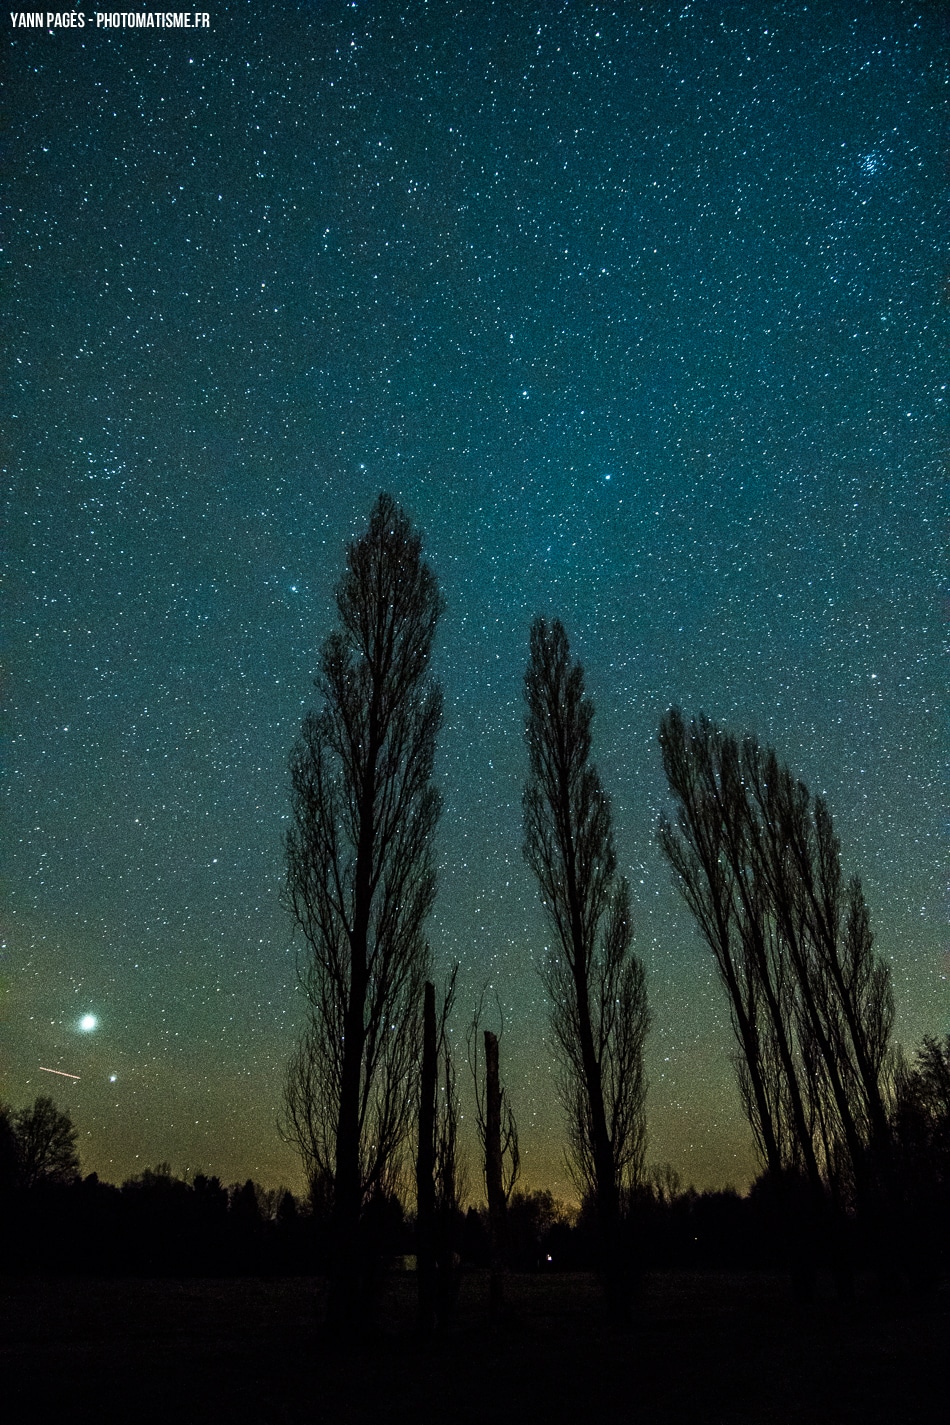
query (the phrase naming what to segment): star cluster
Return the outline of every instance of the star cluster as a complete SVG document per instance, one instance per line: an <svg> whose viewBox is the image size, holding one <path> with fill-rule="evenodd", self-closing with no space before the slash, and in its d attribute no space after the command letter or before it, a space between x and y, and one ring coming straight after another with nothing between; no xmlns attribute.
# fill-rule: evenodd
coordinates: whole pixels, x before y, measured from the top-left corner
<svg viewBox="0 0 950 1425"><path fill-rule="evenodd" d="M436 660L447 698L438 773L445 800L431 941L440 972L460 961L458 1048L480 988L488 981L528 1181L569 1195L539 967L547 932L521 853L522 681L533 614L561 616L597 706L594 750L610 795L653 1005L649 1153L701 1185L749 1180L752 1151L731 1075L728 1020L713 970L654 843L665 796L655 731L671 701L769 741L835 812L847 870L863 874L880 950L891 963L902 1041L948 1031L948 945L940 883L939 459L946 395L941 374L939 20L923 3L758 3L336 3L219 6L208 31L8 32L6 415L12 470L8 496L3 1097L18 1104L53 1087L80 1127L84 1167L114 1180L154 1163L299 1184L295 1159L275 1134L284 1065L301 1018L289 917L281 903L288 752L306 708L344 554L380 489L392 491L418 524L447 601ZM47 1081L39 1064L80 1076Z"/></svg>

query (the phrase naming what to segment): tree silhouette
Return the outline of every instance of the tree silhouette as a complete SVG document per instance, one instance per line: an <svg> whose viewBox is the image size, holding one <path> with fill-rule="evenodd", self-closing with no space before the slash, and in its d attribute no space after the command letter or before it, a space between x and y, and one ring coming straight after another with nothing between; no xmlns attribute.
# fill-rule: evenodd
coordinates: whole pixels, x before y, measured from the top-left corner
<svg viewBox="0 0 950 1425"><path fill-rule="evenodd" d="M918 1049L912 1066L902 1062L899 1069L893 1123L899 1185L902 1199L902 1231L904 1252L913 1278L919 1283L931 1287L950 1264L950 1034L941 1041L927 1035Z"/></svg>
<svg viewBox="0 0 950 1425"><path fill-rule="evenodd" d="M8 1105L0 1104L0 1202L16 1188L18 1171L16 1138L13 1125L13 1111Z"/></svg>
<svg viewBox="0 0 950 1425"><path fill-rule="evenodd" d="M459 1108L453 1057L448 1038L448 1021L454 1002L458 965L454 966L437 1012L434 984L425 982L416 1175L417 1202L416 1241L420 1334L427 1335L448 1325L454 1307L457 1282L456 1261L460 1219L459 1194L458 1126Z"/></svg>
<svg viewBox="0 0 950 1425"><path fill-rule="evenodd" d="M424 999L416 1171L416 1238L419 1327L421 1334L428 1335L435 1329L437 1269L436 1260L435 1154L437 1087L437 1033L434 983L427 981L424 987Z"/></svg>
<svg viewBox="0 0 950 1425"><path fill-rule="evenodd" d="M15 1180L19 1186L31 1188L43 1183L70 1184L78 1181L80 1168L79 1157L76 1146L77 1134L68 1112L59 1110L51 1097L38 1095L32 1106L8 1113L7 1118L12 1133Z"/></svg>
<svg viewBox="0 0 950 1425"><path fill-rule="evenodd" d="M503 1164L504 1160L502 1131L503 1113L503 1094L500 1078L498 1037L488 1029L484 1033L485 1065L485 1111L484 1134L485 1172L488 1209L490 1258L490 1310L496 1319L504 1304L504 1275L507 1263L506 1236L508 1195L505 1191Z"/></svg>
<svg viewBox="0 0 950 1425"><path fill-rule="evenodd" d="M500 1003L496 1000L500 1023L499 1034L481 1028L487 985L478 999L467 1034L468 1061L475 1097L476 1129L481 1150L481 1161L487 1184L489 1171L488 1162L490 1156L498 1161L496 1176L501 1200L506 1204L510 1198L520 1175L521 1165L518 1127L507 1089L501 1080L499 1068L497 1085L493 1081L491 1093L498 1096L491 1110L493 1125L489 1136L489 1113L488 1056L499 1061L503 1026ZM480 1036L484 1047L485 1063L483 1068L479 1052ZM489 1146L489 1137L498 1139ZM494 1080L495 1067L491 1071Z"/></svg>
<svg viewBox="0 0 950 1425"><path fill-rule="evenodd" d="M509 1253L512 1264L517 1270L535 1270L548 1263L546 1248L547 1239L553 1228L568 1226L570 1218L567 1208L548 1190L518 1191L514 1192L508 1204L507 1225Z"/></svg>
<svg viewBox="0 0 950 1425"><path fill-rule="evenodd" d="M422 927L433 901L436 884L431 845L441 803L430 777L443 704L440 690L427 674L433 637L443 605L434 577L421 556L421 541L390 496L379 495L366 534L348 548L346 571L335 594L340 626L323 643L318 684L323 706L308 714L291 757L292 815L287 841L287 892L293 915L306 940L307 960L302 979L308 1002L308 1023L290 1066L284 1100L283 1130L300 1152L310 1180L332 1183L332 1257L327 1322L340 1331L353 1331L360 1318L361 1215L370 1202L391 1191L414 1106L412 1083L418 1064L422 990L429 963Z"/></svg>
<svg viewBox="0 0 950 1425"><path fill-rule="evenodd" d="M462 1221L461 1202L465 1192L465 1169L459 1146L460 1107L455 1059L448 1032L448 1023L454 1004L458 964L450 972L439 1009L437 1035L437 1098L434 1171L437 1275L437 1313L440 1327L446 1328L454 1314L460 1282L460 1252Z"/></svg>
<svg viewBox="0 0 950 1425"><path fill-rule="evenodd" d="M626 1309L626 1268L621 1229L624 1198L641 1175L645 1142L643 1047L649 1021L643 967L631 950L629 893L625 879L617 876L610 804L590 755L593 703L585 696L583 668L571 662L567 636L561 622L538 619L532 624L525 690L530 771L523 797L526 860L535 874L556 942L545 967L545 981L552 1004L552 1026L561 1066L560 1093L567 1112L572 1163L580 1188L594 1195L602 1267L610 1310L619 1315Z"/></svg>
<svg viewBox="0 0 950 1425"><path fill-rule="evenodd" d="M489 1030L479 1031L485 995L484 990L474 1013L467 1037L469 1063L475 1094L476 1126L481 1148L481 1159L486 1186L488 1263L490 1275L490 1310L492 1318L497 1321L504 1307L507 1260L507 1206L520 1172L520 1148L517 1124L507 1091L502 1082L500 1070L500 1035ZM478 1048L480 1031L484 1047L484 1072L481 1067Z"/></svg>
<svg viewBox="0 0 950 1425"><path fill-rule="evenodd" d="M839 844L826 803L797 781L772 750L722 732L702 714L688 725L675 707L664 718L659 733L666 775L677 805L677 824L662 820L658 838L714 957L727 993L739 1050L736 1061L738 1082L761 1157L774 1180L805 1179L816 1210L821 1211L828 1195L839 1210L853 1207L878 1218L886 1184L889 1134L887 1100L893 1006L887 966L874 952L868 914L859 880L843 883Z"/></svg>

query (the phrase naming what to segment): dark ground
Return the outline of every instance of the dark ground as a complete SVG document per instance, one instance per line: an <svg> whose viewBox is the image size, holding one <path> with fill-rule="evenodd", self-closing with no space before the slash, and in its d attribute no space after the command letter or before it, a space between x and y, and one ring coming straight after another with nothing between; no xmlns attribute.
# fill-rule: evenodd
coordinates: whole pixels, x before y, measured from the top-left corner
<svg viewBox="0 0 950 1425"><path fill-rule="evenodd" d="M643 1421L653 1425L768 1422L773 1425L941 1423L950 1397L950 1313L945 1295L923 1303L907 1295L885 1303L869 1287L847 1308L825 1294L808 1310L794 1305L785 1280L768 1275L666 1274L647 1277L631 1328L611 1329L601 1320L596 1284L588 1275L513 1276L509 1282L509 1320L496 1332L487 1325L487 1280L476 1272L463 1280L457 1323L448 1338L425 1346L413 1340L414 1277L394 1277L388 1285L376 1339L346 1353L320 1336L321 1285L310 1279L169 1280L0 1278L0 1417L11 1425L24 1421L99 1422L289 1425L293 1422L445 1421L447 1425Z"/></svg>

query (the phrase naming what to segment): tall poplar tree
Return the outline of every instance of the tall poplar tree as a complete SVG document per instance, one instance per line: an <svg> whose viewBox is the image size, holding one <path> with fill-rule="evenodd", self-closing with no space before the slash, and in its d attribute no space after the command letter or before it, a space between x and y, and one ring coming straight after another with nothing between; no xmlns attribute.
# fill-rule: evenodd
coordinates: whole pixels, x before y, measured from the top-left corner
<svg viewBox="0 0 950 1425"><path fill-rule="evenodd" d="M442 804L431 778L443 696L428 672L433 638L443 604L434 576L422 557L420 539L390 495L380 494L372 511L368 531L348 549L346 570L337 589L338 628L323 643L317 685L322 705L308 714L291 756L291 824L286 843L288 900L306 944L307 1024L288 1073L284 1106L284 1130L300 1151L312 1183L331 1186L332 1250L328 1319L330 1327L349 1334L359 1326L364 1306L362 1288L372 1253L363 1217L374 1196L391 1189L414 1109L423 994L430 959L422 928L436 893L433 836Z"/></svg>
<svg viewBox="0 0 950 1425"><path fill-rule="evenodd" d="M658 838L715 959L726 990L739 1051L736 1060L739 1084L762 1161L774 1181L801 1179L809 1185L814 1214L856 1209L872 1224L880 1224L889 1180L889 1108L894 1008L888 965L874 950L868 912L859 879L843 880L838 840L827 804L795 779L773 750L722 731L702 714L687 724L677 707L666 713L659 732L664 765L677 816L662 821Z"/></svg>
<svg viewBox="0 0 950 1425"><path fill-rule="evenodd" d="M626 1197L642 1172L645 1135L643 1048L649 1021L643 966L631 949L632 933L628 885L617 873L610 804L591 756L591 726L595 706L585 694L583 666L571 662L568 640L561 622L536 619L532 626L525 689L529 773L523 797L525 858L536 876L555 942L545 967L545 983L552 1002L552 1028L560 1062L560 1093L567 1115L572 1161L579 1186L594 1200L601 1266L610 1311L617 1316L625 1312L629 1284L622 1226Z"/></svg>

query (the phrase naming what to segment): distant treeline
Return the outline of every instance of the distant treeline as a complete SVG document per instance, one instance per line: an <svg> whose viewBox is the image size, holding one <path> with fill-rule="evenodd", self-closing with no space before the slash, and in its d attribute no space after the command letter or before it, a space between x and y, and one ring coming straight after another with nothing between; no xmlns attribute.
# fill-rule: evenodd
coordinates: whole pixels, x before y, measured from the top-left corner
<svg viewBox="0 0 950 1425"><path fill-rule="evenodd" d="M287 1189L267 1190L251 1180L225 1187L217 1177L196 1174L190 1182L177 1177L165 1163L117 1186L100 1181L95 1173L69 1182L42 1180L29 1187L8 1184L2 1195L2 1271L111 1276L284 1276L324 1274L331 1262L331 1216L325 1205L299 1198ZM784 1209L763 1176L745 1196L731 1189L701 1192L678 1188L674 1174L654 1174L654 1182L641 1188L625 1219L631 1248L642 1270L783 1270L788 1264L788 1245L784 1235ZM549 1191L515 1191L508 1204L505 1257L510 1270L522 1272L588 1271L597 1269L597 1226L589 1203L578 1212L558 1201ZM374 1254L384 1272L411 1270L416 1262L415 1218L396 1196L384 1196L372 1204ZM912 1244L910 1280L915 1285L930 1285L950 1269L950 1224L945 1213L917 1223L922 1241ZM490 1256L488 1211L472 1207L459 1214L452 1234L461 1268L488 1268ZM857 1267L876 1267L874 1244L862 1242L856 1224L849 1257Z"/></svg>

